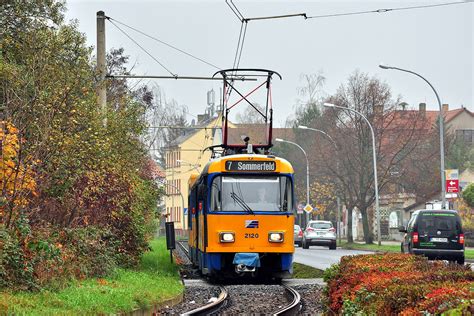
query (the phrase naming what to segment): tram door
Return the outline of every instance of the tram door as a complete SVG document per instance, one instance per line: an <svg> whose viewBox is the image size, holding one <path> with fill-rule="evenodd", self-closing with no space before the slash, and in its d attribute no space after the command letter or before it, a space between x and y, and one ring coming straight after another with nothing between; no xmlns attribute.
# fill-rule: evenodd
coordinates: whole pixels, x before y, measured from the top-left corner
<svg viewBox="0 0 474 316"><path fill-rule="evenodd" d="M198 243L197 245L198 237L198 232L199 228L197 207L197 189L196 187L190 191L189 198L189 208L188 212L189 216L189 225L190 229L189 238L189 243L191 247L191 257L193 264L197 264L198 257L197 253L198 249Z"/></svg>

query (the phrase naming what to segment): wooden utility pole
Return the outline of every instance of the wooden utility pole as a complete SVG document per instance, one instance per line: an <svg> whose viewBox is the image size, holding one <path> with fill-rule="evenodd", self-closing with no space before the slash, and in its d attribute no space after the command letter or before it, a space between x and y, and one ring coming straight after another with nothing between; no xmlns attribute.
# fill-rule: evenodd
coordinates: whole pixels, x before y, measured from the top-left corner
<svg viewBox="0 0 474 316"><path fill-rule="evenodd" d="M104 126L107 125L106 116L106 59L105 36L105 15L104 11L98 11L97 14L97 67L99 75L99 80L97 88L98 105L99 105L101 109L104 116Z"/></svg>

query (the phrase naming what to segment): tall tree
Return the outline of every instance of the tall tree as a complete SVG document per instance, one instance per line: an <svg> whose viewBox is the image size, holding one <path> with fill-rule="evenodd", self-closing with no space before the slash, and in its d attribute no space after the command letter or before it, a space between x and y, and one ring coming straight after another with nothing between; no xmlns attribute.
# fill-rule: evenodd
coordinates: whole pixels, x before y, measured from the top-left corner
<svg viewBox="0 0 474 316"><path fill-rule="evenodd" d="M257 103L253 103L253 108L251 105L247 105L242 112L238 112L235 119L236 123L243 124L264 124L265 122L264 118L260 113L266 114L265 113L265 107Z"/></svg>
<svg viewBox="0 0 474 316"><path fill-rule="evenodd" d="M375 145L378 174L379 192L392 193L390 184L395 183L408 175L410 169L403 168L405 162L412 158L418 145L425 140L431 129L418 111L402 111L399 99L393 100L389 86L378 79L356 70L349 78L346 84L341 85L336 94L329 98L329 102L358 111L368 119L374 129L376 145ZM373 204L375 199L373 162L372 155L372 138L369 126L360 115L347 110L331 109L324 114L328 117L328 122L333 122L327 131L337 142L339 169L332 163L326 163L327 169L333 173L344 188L347 203L356 207L362 213L363 230L366 243L372 243L374 238L371 227L373 223L374 214L369 207ZM329 162L331 157L325 156L322 161ZM321 155L328 155L322 150ZM397 177L392 176L396 173Z"/></svg>

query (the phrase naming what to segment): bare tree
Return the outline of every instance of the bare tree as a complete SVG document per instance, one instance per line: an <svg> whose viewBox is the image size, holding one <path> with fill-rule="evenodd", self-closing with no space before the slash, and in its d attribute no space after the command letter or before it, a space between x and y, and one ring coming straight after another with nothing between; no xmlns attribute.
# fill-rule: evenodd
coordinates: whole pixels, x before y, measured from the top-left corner
<svg viewBox="0 0 474 316"><path fill-rule="evenodd" d="M241 124L261 124L265 123L264 116L263 118L262 114L265 114L265 107L257 103L253 103L253 107L249 105L241 112L237 113L236 116L236 123Z"/></svg>
<svg viewBox="0 0 474 316"><path fill-rule="evenodd" d="M186 106L178 104L174 99L168 100L165 94L159 86L152 87L153 94L152 105L148 110L146 114L146 119L149 126L149 131L146 138L146 142L150 150L158 153L158 157L156 157L162 166L165 166L165 152L170 145L179 137L185 134L188 123L186 119L186 115L188 111Z"/></svg>
<svg viewBox="0 0 474 316"><path fill-rule="evenodd" d="M341 85L336 94L328 98L330 102L342 107L352 108L365 116L370 122L374 129L376 144L379 192L390 192L390 185L398 182L410 174L410 168L406 168L406 162L416 157L416 147L426 139L427 135L431 129L426 127L427 123L418 111L405 111L401 110L399 99L393 100L389 86L377 79L356 71L349 78L346 84ZM335 139L338 148L337 159L338 166L335 165L333 157L328 157L328 151L320 151L321 162L325 162L326 169L336 177L343 188L346 205L350 210L356 206L362 215L364 236L366 243L373 243L373 234L370 226L372 217L368 210L375 198L373 165L372 158L372 141L369 126L361 116L349 111L331 109L325 112L326 122L332 122L328 128L329 133Z"/></svg>

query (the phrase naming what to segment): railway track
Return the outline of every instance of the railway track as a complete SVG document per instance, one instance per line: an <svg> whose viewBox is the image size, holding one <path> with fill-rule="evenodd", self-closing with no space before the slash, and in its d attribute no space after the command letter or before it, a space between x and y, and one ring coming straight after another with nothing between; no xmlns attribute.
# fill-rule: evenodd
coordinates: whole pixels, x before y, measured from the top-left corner
<svg viewBox="0 0 474 316"><path fill-rule="evenodd" d="M251 284L227 284L225 285L209 285L199 286L200 290L197 288L188 288L185 293L185 299L182 304L174 309L165 312L184 315L232 315L246 313L257 314L288 315L296 315L302 309L302 299L300 294L293 288L285 285ZM177 250L182 258L184 254L189 260L189 252L186 240L181 240L177 242ZM192 309L188 309L193 305L202 305Z"/></svg>
<svg viewBox="0 0 474 316"><path fill-rule="evenodd" d="M180 315L208 315L213 313L217 313L220 309L226 305L227 303L228 292L226 288L222 286L219 287L221 291L217 299L217 300L214 301L210 303L200 307L189 311L182 314Z"/></svg>
<svg viewBox="0 0 474 316"><path fill-rule="evenodd" d="M176 242L179 248L184 252L188 259L190 258L188 245L187 244L188 240L180 240Z"/></svg>
<svg viewBox="0 0 474 316"><path fill-rule="evenodd" d="M300 294L294 289L288 286L278 285L279 290L274 290L274 292L260 290L260 292L266 292L265 295L269 297L268 300L272 301L271 295L273 298L273 303L277 299L281 300L281 287L283 287L288 300L283 306L279 306L277 310L268 310L268 305L262 297L262 293L250 293L254 296L259 297L261 299L249 300L242 299L241 292L245 292L251 285L240 285L238 286L233 286L231 292L235 295L231 295L228 288L219 285L221 291L217 299L205 305L183 313L180 315L205 315L216 314L231 315L243 313L254 313L256 312L275 315L297 315L302 306ZM278 306L280 304L274 304Z"/></svg>
<svg viewBox="0 0 474 316"><path fill-rule="evenodd" d="M282 308L274 313L273 315L295 315L300 311L302 306L301 303L301 295L294 289L290 287L286 286L284 286L287 292L290 299L290 304Z"/></svg>

